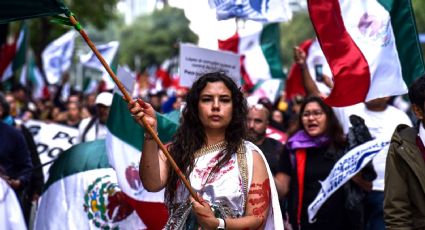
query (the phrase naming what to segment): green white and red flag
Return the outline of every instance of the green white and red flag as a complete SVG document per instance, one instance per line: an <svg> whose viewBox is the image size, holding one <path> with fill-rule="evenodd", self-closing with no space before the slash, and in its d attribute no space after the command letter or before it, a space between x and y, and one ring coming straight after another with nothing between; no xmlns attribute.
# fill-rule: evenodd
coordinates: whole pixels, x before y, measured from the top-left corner
<svg viewBox="0 0 425 230"><path fill-rule="evenodd" d="M44 79L41 71L36 64L35 61L33 54L30 52L27 64L22 67L22 69L20 79L20 83L23 85L29 86L32 90L31 89L32 94L32 98L35 99L47 98L46 92L46 88L47 86Z"/></svg>
<svg viewBox="0 0 425 230"><path fill-rule="evenodd" d="M155 193L149 192L142 185L139 175L139 162L142 154L141 150L143 146L144 129L135 122L128 110L127 104L124 100L122 94L116 90L113 99L107 124L108 132L106 138L106 143L110 165L115 169L117 176L118 182L123 192L127 195L132 206L135 210L148 229L162 229L168 218L168 212L164 202L164 190ZM177 129L178 124L161 114L157 114L158 124L158 134L163 143L168 143ZM135 80L129 76L120 74L118 76L127 90L131 93L134 86ZM118 73L122 72L118 69Z"/></svg>
<svg viewBox="0 0 425 230"><path fill-rule="evenodd" d="M260 22L247 21L244 27L240 28L233 36L225 40L219 40L218 45L220 50L227 50L241 55L241 73L243 84L246 89L250 89L261 80L266 80L274 78L282 79L286 78L282 70L282 65L280 53L280 44L279 23L266 24L258 23Z"/></svg>
<svg viewBox="0 0 425 230"><path fill-rule="evenodd" d="M334 87L326 101L329 105L340 107L351 105L381 97L405 94L407 90L406 84L408 85L416 78L422 75L425 71L412 8L410 0L360 0L356 1L346 0L308 0L308 6L309 14L321 47L332 72L334 83Z"/></svg>
<svg viewBox="0 0 425 230"><path fill-rule="evenodd" d="M21 28L19 32L15 37L8 41L0 47L0 80L3 82L11 78L16 71L23 67L26 61L27 41L26 43L28 31L26 24L22 24Z"/></svg>

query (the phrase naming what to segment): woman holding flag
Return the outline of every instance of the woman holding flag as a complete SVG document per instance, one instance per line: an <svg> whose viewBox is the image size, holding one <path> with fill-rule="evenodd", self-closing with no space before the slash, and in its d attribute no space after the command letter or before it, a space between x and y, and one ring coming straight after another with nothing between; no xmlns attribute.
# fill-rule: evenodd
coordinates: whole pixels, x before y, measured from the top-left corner
<svg viewBox="0 0 425 230"><path fill-rule="evenodd" d="M144 139L143 154L140 161L140 176L144 186L149 191L159 191L165 187L165 199L170 215L165 229L284 229L281 217L275 185L268 166L261 151L253 144L245 140L247 107L245 99L235 83L223 73L216 72L203 75L195 82L187 95L186 106L183 110L181 124L168 149L177 164L196 192L196 197L192 197L175 170L170 167L170 163L151 136L147 134ZM144 117L147 124L156 130L157 123L154 109L147 103L141 106L133 100L129 105L129 109L137 121L143 126L140 120Z"/></svg>

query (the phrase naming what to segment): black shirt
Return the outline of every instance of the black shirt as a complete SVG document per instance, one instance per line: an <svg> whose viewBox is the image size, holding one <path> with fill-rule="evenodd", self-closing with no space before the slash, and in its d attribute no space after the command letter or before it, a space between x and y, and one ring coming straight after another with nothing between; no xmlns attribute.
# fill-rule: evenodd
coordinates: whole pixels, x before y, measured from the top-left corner
<svg viewBox="0 0 425 230"><path fill-rule="evenodd" d="M308 207L313 201L315 199L321 188L320 182L326 179L337 160L325 157L326 148L311 148L307 150L307 156L305 168L304 188L301 218L301 229L328 229L326 230L335 229L344 229L345 212L344 199L345 201L343 187L339 188L334 194L332 194L319 210L316 216L317 221L313 224L309 224L307 211Z"/></svg>
<svg viewBox="0 0 425 230"><path fill-rule="evenodd" d="M337 159L333 158L325 153L330 150L325 147L323 148L308 148L306 152L306 159L304 177L304 186L302 207L301 214L301 230L310 229L322 229L331 230L348 229L345 225L347 222L347 212L345 208L345 196L343 187L339 188L336 192L331 195L321 207L316 215L316 222L311 225L308 221L308 207L316 197L321 188L320 181L323 181L329 174ZM296 167L292 166L291 176L290 201L289 215L291 216L291 224L295 225L297 213L298 191L299 188ZM287 165L296 164L295 155L291 153L290 157L284 158L282 160L283 167L289 167ZM290 151L284 151L287 153Z"/></svg>
<svg viewBox="0 0 425 230"><path fill-rule="evenodd" d="M275 176L277 172L279 172L280 169L279 164L280 160L283 150L283 144L276 140L271 138L266 137L262 144L258 146L263 153L271 170L272 175Z"/></svg>

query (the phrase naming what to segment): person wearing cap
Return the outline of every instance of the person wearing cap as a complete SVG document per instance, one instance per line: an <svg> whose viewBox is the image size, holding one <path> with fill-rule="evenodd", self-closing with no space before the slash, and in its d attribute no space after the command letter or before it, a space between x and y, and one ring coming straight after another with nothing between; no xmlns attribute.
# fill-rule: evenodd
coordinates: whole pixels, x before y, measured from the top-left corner
<svg viewBox="0 0 425 230"><path fill-rule="evenodd" d="M111 104L112 104L113 94L109 92L102 92L97 96L95 101L96 107L96 113L94 116L83 119L80 123L79 128L78 126L79 132L78 142L86 142L105 138L107 131L106 124Z"/></svg>

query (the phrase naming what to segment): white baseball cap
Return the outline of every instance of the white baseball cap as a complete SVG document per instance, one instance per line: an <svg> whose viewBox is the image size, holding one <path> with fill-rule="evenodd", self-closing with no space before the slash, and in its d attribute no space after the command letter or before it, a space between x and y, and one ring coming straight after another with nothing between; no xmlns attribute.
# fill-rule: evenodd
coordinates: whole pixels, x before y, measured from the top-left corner
<svg viewBox="0 0 425 230"><path fill-rule="evenodd" d="M113 98L113 94L109 92L103 92L98 95L97 96L95 102L96 104L100 104L105 106L110 107L112 103Z"/></svg>

